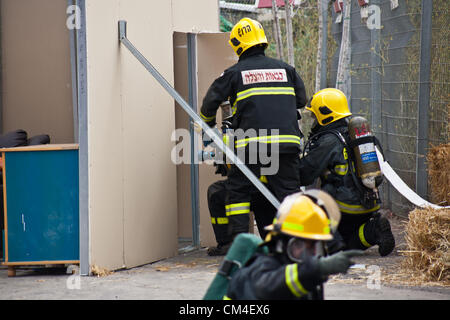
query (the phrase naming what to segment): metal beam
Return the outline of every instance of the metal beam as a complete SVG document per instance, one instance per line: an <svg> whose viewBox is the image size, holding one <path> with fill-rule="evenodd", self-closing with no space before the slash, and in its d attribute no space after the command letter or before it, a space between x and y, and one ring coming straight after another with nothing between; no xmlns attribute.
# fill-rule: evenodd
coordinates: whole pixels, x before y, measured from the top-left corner
<svg viewBox="0 0 450 320"><path fill-rule="evenodd" d="M192 108L156 69L133 45L127 38L127 22L122 20L119 23L119 39L123 45L127 48L168 93L173 97L189 116L192 120L200 126L208 137L210 137L217 146L242 172L263 195L277 208L280 206L280 203L273 195L263 184L248 168L227 145L223 142L221 137L215 133L213 129L208 126Z"/></svg>

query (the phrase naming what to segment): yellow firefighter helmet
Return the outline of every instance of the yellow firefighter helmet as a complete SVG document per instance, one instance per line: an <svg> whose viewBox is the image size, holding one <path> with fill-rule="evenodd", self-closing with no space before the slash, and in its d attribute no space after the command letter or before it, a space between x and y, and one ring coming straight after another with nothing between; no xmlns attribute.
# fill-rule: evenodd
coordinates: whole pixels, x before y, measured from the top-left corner
<svg viewBox="0 0 450 320"><path fill-rule="evenodd" d="M344 93L340 90L333 88L328 88L321 90L314 94L310 102L305 108L313 112L318 122L322 126L324 126L345 117L352 115L349 109L347 99Z"/></svg>
<svg viewBox="0 0 450 320"><path fill-rule="evenodd" d="M263 28L261 24L257 21L249 18L242 18L231 30L229 43L237 55L239 56L248 49L253 46L260 44L266 45L267 47L268 42Z"/></svg>
<svg viewBox="0 0 450 320"><path fill-rule="evenodd" d="M337 205L333 198L324 191L316 190L296 193L285 198L280 206L276 217L272 225L267 226L265 229L270 231L267 241L274 235L281 233L290 236L314 240L330 240L333 238L332 233L337 227L340 219L340 213Z"/></svg>

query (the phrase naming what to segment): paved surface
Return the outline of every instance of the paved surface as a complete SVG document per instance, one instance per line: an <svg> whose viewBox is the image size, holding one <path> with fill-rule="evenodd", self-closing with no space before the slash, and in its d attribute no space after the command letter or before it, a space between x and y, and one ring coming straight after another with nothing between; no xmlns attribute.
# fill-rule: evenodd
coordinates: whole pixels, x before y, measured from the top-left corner
<svg viewBox="0 0 450 320"><path fill-rule="evenodd" d="M201 300L216 272L223 257L209 257L206 253L206 248L177 255L179 256L127 270L117 271L107 276L101 277L83 277L67 274L65 269L38 268L18 269L16 277L8 279L6 267L0 267L0 300L42 299L53 300L75 300L79 299L116 300L140 299L151 300ZM325 285L325 299L332 300L450 300L450 287L427 285L417 286L408 286L401 282L395 281L398 277L400 263L403 258L399 251L405 250L404 233L404 221L399 218L390 216L391 225L396 241L396 250L386 257L380 257L375 246L365 252L363 256L354 259L356 263L345 275L340 274L332 276ZM180 243L180 248L186 247L186 243Z"/></svg>
<svg viewBox="0 0 450 320"><path fill-rule="evenodd" d="M103 277L79 277L75 275L67 275L65 269L18 269L16 277L8 278L6 267L0 267L0 299L39 299L57 300L88 299L111 300L118 299L198 300L202 298L219 265L221 258L217 257L208 257L204 249L179 255L179 256L128 270L118 271ZM386 284L378 282L369 277L375 274L367 268L376 252L368 252L365 256L358 257L358 265L345 276L332 279L325 285L325 298L330 300L337 299L343 300L361 299L382 300L415 299L450 300L450 287L410 287Z"/></svg>

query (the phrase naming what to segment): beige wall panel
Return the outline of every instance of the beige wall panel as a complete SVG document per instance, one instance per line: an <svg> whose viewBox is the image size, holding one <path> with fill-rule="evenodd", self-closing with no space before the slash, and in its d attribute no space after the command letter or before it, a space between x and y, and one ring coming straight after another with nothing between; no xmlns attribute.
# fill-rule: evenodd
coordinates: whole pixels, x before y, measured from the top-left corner
<svg viewBox="0 0 450 320"><path fill-rule="evenodd" d="M29 136L46 133L50 135L52 143L74 143L71 72L69 38L69 32L66 26L66 1L44 0L1 0L2 62L2 124L4 133L16 129L25 129Z"/></svg>
<svg viewBox="0 0 450 320"><path fill-rule="evenodd" d="M127 266L133 266L175 255L177 251L177 207L176 168L170 157L174 144L170 139L175 126L174 100L129 52L122 48L121 52L122 64L122 90L124 158L125 248L125 262ZM121 0L121 19L128 20L128 37L139 50L169 82L173 84L173 43L170 17L172 8L169 1Z"/></svg>
<svg viewBox="0 0 450 320"><path fill-rule="evenodd" d="M228 43L229 33L199 33L197 36L197 53L198 75L198 104L200 109L204 97L209 87L216 78L226 69L237 62L237 57ZM200 242L202 246L207 246L216 245L207 203L207 188L215 181L224 179L224 177L214 174L216 168L210 164L204 163L199 165L199 186L200 220ZM218 126L220 129L220 111L218 111Z"/></svg>
<svg viewBox="0 0 450 320"><path fill-rule="evenodd" d="M191 192L190 183L190 165L182 163L177 165L177 191L178 197L177 201L178 207L178 237L185 238L191 238L192 236ZM183 33L175 32L173 37L174 41L174 64L175 86L176 91L188 102L188 76L187 53L187 34ZM189 117L183 109L175 102L175 127L178 129L184 129L189 130ZM183 143L181 139L176 143ZM187 152L191 150L183 150ZM184 156L183 152L180 156Z"/></svg>
<svg viewBox="0 0 450 320"><path fill-rule="evenodd" d="M132 267L175 255L177 251L177 185L176 166L171 160L171 151L175 144L171 139L175 124L174 100L140 64L125 47L119 45L117 29L118 19L127 20L128 38L170 83L174 83L173 46L174 9L179 5L171 1L121 0L87 0L88 101L89 133L90 232L91 264L112 269L123 267ZM180 16L184 24L193 26L209 15L215 15L201 10L190 16Z"/></svg>
<svg viewBox="0 0 450 320"><path fill-rule="evenodd" d="M173 16L173 31L193 32L204 31L219 32L219 12L218 1L214 0L172 0Z"/></svg>
<svg viewBox="0 0 450 320"><path fill-rule="evenodd" d="M86 5L88 77L88 132L89 176L89 204L90 246L91 265L112 269L120 268L125 265L124 256L124 170L124 155L123 120L121 95L122 83L122 69L117 32L117 22L119 18L119 0L89 0Z"/></svg>

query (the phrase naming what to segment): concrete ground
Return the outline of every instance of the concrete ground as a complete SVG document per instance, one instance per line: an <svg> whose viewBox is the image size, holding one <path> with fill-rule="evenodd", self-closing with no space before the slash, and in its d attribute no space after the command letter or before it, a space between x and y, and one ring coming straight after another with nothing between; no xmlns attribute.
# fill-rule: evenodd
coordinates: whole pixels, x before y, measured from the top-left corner
<svg viewBox="0 0 450 320"><path fill-rule="evenodd" d="M101 277L93 276L88 277L66 274L66 269L38 268L18 269L15 277L8 277L6 267L0 267L0 300L19 300L28 299L39 300L43 299L50 300L127 300L132 299L143 300L201 300L216 272L223 257L209 257L204 249L179 254L175 257L150 264L126 270L117 271L109 275ZM398 252L398 248L402 248L401 240L396 232L396 240L398 245L395 251L387 257L380 258L375 247L367 250L364 255L355 259L356 264L346 275L338 275L331 277L325 286L325 298L331 300L450 300L450 287L430 285L426 284L411 286L389 280L390 273L394 272L402 257ZM395 226L397 222L393 220L393 229L398 231Z"/></svg>
<svg viewBox="0 0 450 320"><path fill-rule="evenodd" d="M25 299L42 300L90 299L103 300L127 299L168 300L200 300L206 291L220 263L220 258L207 256L205 249L179 255L179 256L128 270L117 271L107 276L101 277L79 277L75 275L67 275L65 269L18 269L16 277L7 278L7 268L0 269L0 300L20 300ZM348 281L338 278L329 280L325 286L325 298L331 300L418 300L450 300L450 287L413 286L394 285L369 278L377 274L369 270L368 266L362 273L362 263L371 258L369 255L358 258L358 264L345 276Z"/></svg>

